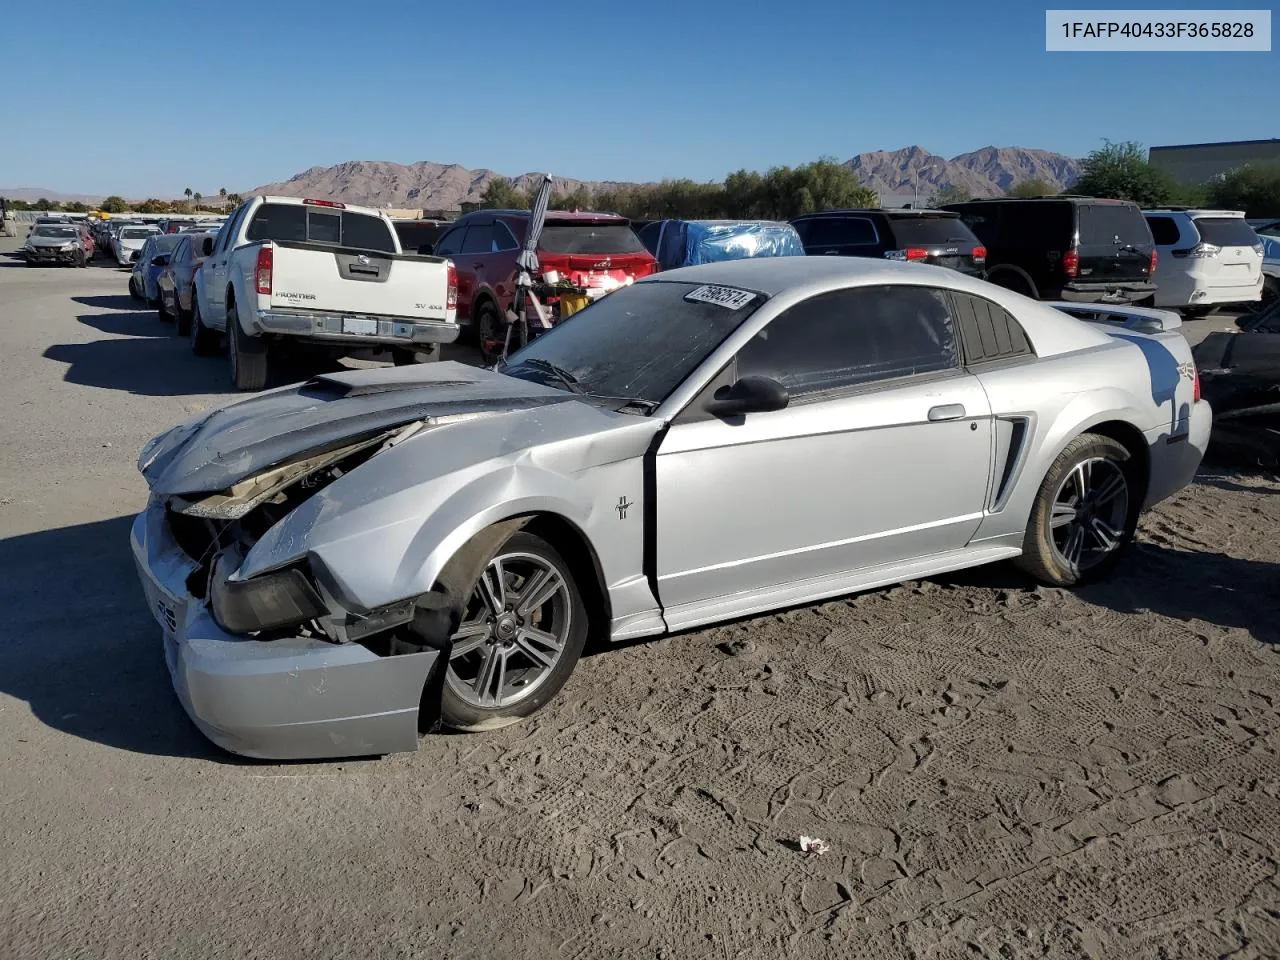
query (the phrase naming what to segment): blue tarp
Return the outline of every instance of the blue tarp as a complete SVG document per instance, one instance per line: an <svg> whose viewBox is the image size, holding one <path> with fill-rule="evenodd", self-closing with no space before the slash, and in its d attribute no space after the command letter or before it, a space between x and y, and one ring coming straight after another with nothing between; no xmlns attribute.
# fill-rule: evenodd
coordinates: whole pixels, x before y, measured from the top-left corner
<svg viewBox="0 0 1280 960"><path fill-rule="evenodd" d="M708 220L701 221L667 220L661 224L656 256L663 270L698 264L759 257L802 256L806 252L795 228L786 222L758 221Z"/></svg>

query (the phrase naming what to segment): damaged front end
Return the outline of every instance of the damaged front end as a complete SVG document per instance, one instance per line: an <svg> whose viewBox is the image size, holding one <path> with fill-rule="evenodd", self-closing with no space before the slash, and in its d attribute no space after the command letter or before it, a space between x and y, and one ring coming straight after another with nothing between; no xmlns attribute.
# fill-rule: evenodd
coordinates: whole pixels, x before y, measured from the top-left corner
<svg viewBox="0 0 1280 960"><path fill-rule="evenodd" d="M371 458L426 428L421 420L310 452L289 463L276 465L223 490L203 495L153 495L150 509L135 522L134 548L149 603L166 633L166 655L179 697L196 723L214 741L238 754L275 759L367 755L416 749L418 732L436 728L450 633L438 616L420 616L415 597L375 610L360 609L344 598L320 561L308 555L283 566L241 578L243 560L261 536L318 493Z"/></svg>

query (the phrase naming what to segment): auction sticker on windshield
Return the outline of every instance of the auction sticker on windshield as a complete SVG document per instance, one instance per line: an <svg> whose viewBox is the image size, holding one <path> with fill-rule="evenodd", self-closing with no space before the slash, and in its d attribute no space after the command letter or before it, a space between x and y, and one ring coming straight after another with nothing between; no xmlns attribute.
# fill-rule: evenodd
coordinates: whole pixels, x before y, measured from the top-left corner
<svg viewBox="0 0 1280 960"><path fill-rule="evenodd" d="M743 308L757 296L755 293L734 288L715 285L703 285L686 294L683 299L690 302L703 302L719 305L730 310L738 310Z"/></svg>

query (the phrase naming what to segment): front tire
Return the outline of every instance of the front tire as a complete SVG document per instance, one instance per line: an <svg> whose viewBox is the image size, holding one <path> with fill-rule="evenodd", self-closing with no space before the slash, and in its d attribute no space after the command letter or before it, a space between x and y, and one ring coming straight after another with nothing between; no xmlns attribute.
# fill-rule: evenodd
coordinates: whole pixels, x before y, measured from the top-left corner
<svg viewBox="0 0 1280 960"><path fill-rule="evenodd" d="M1085 433L1071 441L1050 467L1034 502L1018 566L1040 582L1053 586L1071 586L1098 578L1110 570L1133 539L1141 496L1131 456L1125 447L1109 437Z"/></svg>
<svg viewBox="0 0 1280 960"><path fill-rule="evenodd" d="M586 608L568 564L548 541L522 530L505 541L490 558L463 607L462 618L454 634L441 702L441 719L448 727L469 732L497 729L526 718L552 699L566 682L582 653L588 626Z"/></svg>
<svg viewBox="0 0 1280 960"><path fill-rule="evenodd" d="M486 299L473 319L482 360L486 366L492 365L501 358L506 336L506 330L496 305Z"/></svg>
<svg viewBox="0 0 1280 960"><path fill-rule="evenodd" d="M268 380L269 351L265 341L251 336L244 331L240 323L234 302L229 302L227 309L227 330L231 379L235 389L243 391L258 391L264 388Z"/></svg>

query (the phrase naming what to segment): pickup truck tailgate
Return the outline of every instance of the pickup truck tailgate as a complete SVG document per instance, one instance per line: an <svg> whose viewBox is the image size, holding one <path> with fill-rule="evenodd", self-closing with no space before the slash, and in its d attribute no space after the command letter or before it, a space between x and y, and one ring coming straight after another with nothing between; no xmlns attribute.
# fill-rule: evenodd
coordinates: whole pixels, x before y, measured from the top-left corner
<svg viewBox="0 0 1280 960"><path fill-rule="evenodd" d="M448 272L446 262L440 258L385 253L348 248L317 249L315 243L270 243L273 258L270 303L271 308L293 308L368 317L393 317L415 321L446 320Z"/></svg>

